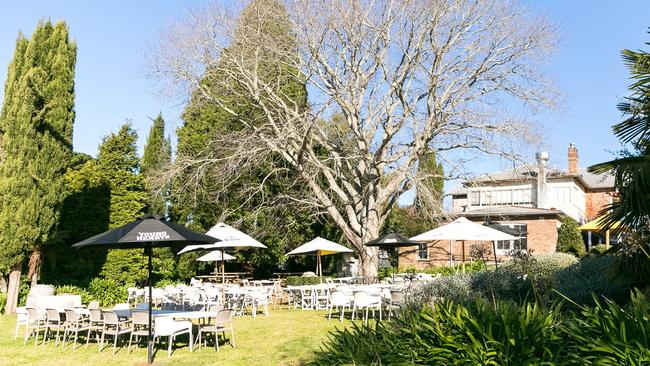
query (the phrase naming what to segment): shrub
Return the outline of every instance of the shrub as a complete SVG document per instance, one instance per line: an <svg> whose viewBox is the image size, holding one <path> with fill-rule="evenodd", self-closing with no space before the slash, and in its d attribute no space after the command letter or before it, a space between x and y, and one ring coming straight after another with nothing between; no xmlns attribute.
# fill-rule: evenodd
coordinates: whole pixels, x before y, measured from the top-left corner
<svg viewBox="0 0 650 366"><path fill-rule="evenodd" d="M412 364L421 365L440 364L523 365L557 362L563 355L564 339L557 329L562 320L556 308L548 310L532 303L521 307L500 301L496 311L489 302L477 300L467 306L446 302L420 308L408 307L390 322L379 323L374 327L354 324L351 328L333 331L323 347L316 355L315 365L394 364Z"/></svg>
<svg viewBox="0 0 650 366"><path fill-rule="evenodd" d="M603 244L599 244L592 247L591 248L588 253L590 255L596 256L600 255L603 255L607 250L605 245Z"/></svg>
<svg viewBox="0 0 650 366"><path fill-rule="evenodd" d="M288 276L286 279L286 285L290 286L313 285L324 283L327 277L308 277L292 276Z"/></svg>
<svg viewBox="0 0 650 366"><path fill-rule="evenodd" d="M0 293L0 313L2 313L4 312L5 304L6 306L7 294L5 293Z"/></svg>
<svg viewBox="0 0 650 366"><path fill-rule="evenodd" d="M456 265L454 266L444 266L434 267L423 269L417 269L413 267L409 267L403 268L398 271L401 273L405 273L409 272L418 273L425 273L433 275L439 275L446 276L455 275L463 272L463 265ZM464 267L464 272L468 273L480 271L487 268L486 267L485 263L481 261L475 261L470 263L466 263Z"/></svg>
<svg viewBox="0 0 650 366"><path fill-rule="evenodd" d="M650 363L650 321L650 304L645 296L641 292L637 291L632 295L630 303L625 307L621 307L613 301L608 299L602 300L594 299L595 307L583 307L578 315L573 317L564 325L564 332L571 340L571 354L576 363L583 364L618 365L640 365Z"/></svg>
<svg viewBox="0 0 650 366"><path fill-rule="evenodd" d="M126 302L128 296L128 292L125 286L120 285L111 280L96 278L90 282L87 291L95 300L99 301L101 306L110 306L119 303Z"/></svg>
<svg viewBox="0 0 650 366"><path fill-rule="evenodd" d="M94 297L86 290L76 286L72 285L62 285L56 287L55 291L57 295L60 294L72 294L81 296L81 302L84 304L88 304L89 302L94 300Z"/></svg>
<svg viewBox="0 0 650 366"><path fill-rule="evenodd" d="M595 256L587 256L577 263L561 270L557 272L554 279L555 289L561 294L578 304L593 304L593 293L599 297L604 297L619 301L625 300L632 284L629 280L613 278L612 269L616 259L611 256L593 257Z"/></svg>
<svg viewBox="0 0 650 366"><path fill-rule="evenodd" d="M414 290L409 298L410 303L416 307L422 307L427 305L431 305L436 302L444 299L458 303L465 304L472 302L480 295L473 290L472 285L473 276L470 274L460 274L458 275L437 277L432 280L427 282Z"/></svg>
<svg viewBox="0 0 650 366"><path fill-rule="evenodd" d="M561 225L558 230L557 249L558 252L569 253L579 257L585 256L585 247L579 227L579 223L572 218L567 216L561 220Z"/></svg>

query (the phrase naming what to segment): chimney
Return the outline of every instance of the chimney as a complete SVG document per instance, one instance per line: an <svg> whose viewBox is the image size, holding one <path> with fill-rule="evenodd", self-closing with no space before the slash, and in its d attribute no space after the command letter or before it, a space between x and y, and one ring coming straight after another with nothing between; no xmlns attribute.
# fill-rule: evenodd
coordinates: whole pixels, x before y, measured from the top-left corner
<svg viewBox="0 0 650 366"><path fill-rule="evenodd" d="M574 143L570 143L569 145L568 152L568 170L569 174L578 174L578 151Z"/></svg>
<svg viewBox="0 0 650 366"><path fill-rule="evenodd" d="M536 196L536 208L549 208L548 196L547 177L547 163L549 159L549 154L546 152L536 152L536 157L538 164L537 178L536 191L535 198Z"/></svg>

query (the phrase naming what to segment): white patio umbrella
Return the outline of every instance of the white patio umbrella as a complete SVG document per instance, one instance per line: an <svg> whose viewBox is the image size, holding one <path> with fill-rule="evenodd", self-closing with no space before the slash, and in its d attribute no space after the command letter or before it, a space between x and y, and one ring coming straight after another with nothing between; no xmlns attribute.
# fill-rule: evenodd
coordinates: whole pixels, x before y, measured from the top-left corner
<svg viewBox="0 0 650 366"><path fill-rule="evenodd" d="M233 256L226 253L222 253L219 249L214 251L210 252L196 259L198 261L210 262L214 261L215 263L215 274L218 273L218 269L219 263L223 260L233 260L237 258Z"/></svg>
<svg viewBox="0 0 650 366"><path fill-rule="evenodd" d="M178 254L199 250L220 250L222 254L226 248L254 247L261 248L268 248L258 241L246 234L222 222L220 222L211 228L206 234L207 235L221 240L219 245L208 244L202 245L189 245L182 249ZM224 261L221 261L222 282L225 283L225 278Z"/></svg>
<svg viewBox="0 0 650 366"><path fill-rule="evenodd" d="M462 253L464 263L464 241L492 241L495 258L496 263L496 254L495 241L510 240L516 240L517 238L501 231L479 224L469 221L466 217L461 217L450 223L418 235L411 238L411 240L422 242L426 242L448 240L450 241L450 265L452 258L451 250L452 248L452 241L463 241L463 249Z"/></svg>
<svg viewBox="0 0 650 366"><path fill-rule="evenodd" d="M316 238L287 253L287 255L317 255L317 264L316 273L318 276L322 276L322 269L321 256L339 253L348 253L353 252L352 250L339 244L317 236Z"/></svg>

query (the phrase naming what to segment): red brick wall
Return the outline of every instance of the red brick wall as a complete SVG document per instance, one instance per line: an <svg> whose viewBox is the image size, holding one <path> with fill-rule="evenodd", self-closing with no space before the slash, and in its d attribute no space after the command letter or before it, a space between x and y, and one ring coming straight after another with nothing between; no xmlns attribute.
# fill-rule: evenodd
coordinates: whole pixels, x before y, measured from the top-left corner
<svg viewBox="0 0 650 366"><path fill-rule="evenodd" d="M502 224L515 224L513 223L527 224L528 236L527 240L529 251L535 254L546 254L555 252L557 241L557 226L559 221L555 219L530 219L532 220L501 221ZM449 265L449 241L441 241L428 243L429 260L418 260L418 252L417 247L405 247L400 249L399 256L399 268L414 267L417 269L423 269L435 266L445 266ZM463 242L457 241L452 247L451 251L456 264L461 263ZM492 253L492 242L487 242L477 243L469 241L465 243L465 261L470 262L469 250L472 244L480 244L488 247ZM493 253L490 258L493 259Z"/></svg>
<svg viewBox="0 0 650 366"><path fill-rule="evenodd" d="M612 192L589 192L585 194L586 206L586 218L588 222L598 217L600 212L604 207L612 202Z"/></svg>

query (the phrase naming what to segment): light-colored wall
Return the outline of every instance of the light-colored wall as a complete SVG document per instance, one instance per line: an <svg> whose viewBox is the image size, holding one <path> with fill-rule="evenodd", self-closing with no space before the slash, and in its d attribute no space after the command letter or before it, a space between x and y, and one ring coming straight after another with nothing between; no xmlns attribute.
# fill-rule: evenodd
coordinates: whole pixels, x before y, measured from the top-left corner
<svg viewBox="0 0 650 366"><path fill-rule="evenodd" d="M587 215L586 210L587 206L584 189L571 178L565 180L559 181L552 181L547 183L548 189L548 199L549 207L561 210L566 214L581 223L585 223ZM531 189L531 198L535 197L533 184L529 183L524 183L517 185L513 185L501 186L492 184L483 186L468 188L468 193L467 198L456 198L452 197L452 212L456 213L463 212L463 206L467 206L466 211L470 211L490 207L498 207L498 205L488 206L472 206L469 198L472 192L499 191L511 191L517 189ZM568 201L561 200L566 195L558 195L558 191L568 192ZM535 207L534 203L532 204L519 204L516 206L531 207ZM594 198L594 204L598 198Z"/></svg>
<svg viewBox="0 0 650 366"><path fill-rule="evenodd" d="M550 182L548 183L549 207L561 210L567 215L573 218L580 223L584 223L586 206L585 199L585 193L583 189L580 185L576 184L574 180L566 180L568 181ZM568 202L560 200L563 197L558 197L558 191L560 191L569 193Z"/></svg>

